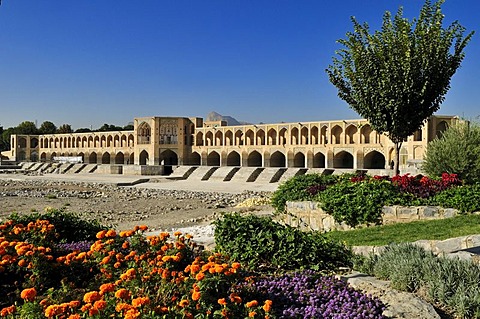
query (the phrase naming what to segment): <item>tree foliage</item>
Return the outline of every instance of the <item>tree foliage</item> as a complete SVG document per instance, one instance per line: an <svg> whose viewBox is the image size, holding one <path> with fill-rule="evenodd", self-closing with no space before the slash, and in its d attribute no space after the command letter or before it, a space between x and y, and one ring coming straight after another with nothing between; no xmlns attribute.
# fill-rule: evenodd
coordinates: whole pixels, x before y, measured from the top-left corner
<svg viewBox="0 0 480 319"><path fill-rule="evenodd" d="M61 134L68 133L72 133L73 131L72 127L70 126L72 125L66 124L62 124L59 128L58 126L57 133Z"/></svg>
<svg viewBox="0 0 480 319"><path fill-rule="evenodd" d="M25 121L21 123L15 128L14 129L14 134L33 135L35 135L39 133L39 131L34 123L30 121Z"/></svg>
<svg viewBox="0 0 480 319"><path fill-rule="evenodd" d="M423 170L428 174L432 176L441 176L444 172L456 174L467 183L480 182L480 125L473 123L461 123L450 127L445 131L441 137L434 140L428 144L423 165Z"/></svg>
<svg viewBox="0 0 480 319"><path fill-rule="evenodd" d="M52 122L48 121L46 121L42 123L38 131L39 131L40 134L52 134L56 133L57 129L56 125Z"/></svg>
<svg viewBox="0 0 480 319"><path fill-rule="evenodd" d="M361 24L352 16L354 31L346 33L346 39L337 40L344 47L336 52L338 56L333 58L333 64L326 69L330 80L337 88L339 97L348 103L352 109L368 120L373 128L380 133L384 133L395 143L397 156L395 169L398 173L398 152L403 141L421 127L426 119L439 109L450 86L450 80L460 65L464 57L464 49L473 35L473 31L464 37L465 28L456 21L446 28L442 26L444 17L441 11L442 0L433 4L427 0L421 10L418 18L411 21L403 17L403 11L401 7L394 17L387 11L384 15L381 30L371 33L367 23Z"/></svg>

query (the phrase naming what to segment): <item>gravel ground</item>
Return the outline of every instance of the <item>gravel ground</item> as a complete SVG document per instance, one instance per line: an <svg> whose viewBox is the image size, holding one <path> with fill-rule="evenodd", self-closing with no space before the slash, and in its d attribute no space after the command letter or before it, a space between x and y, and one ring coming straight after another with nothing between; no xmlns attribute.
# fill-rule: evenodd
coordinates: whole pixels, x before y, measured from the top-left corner
<svg viewBox="0 0 480 319"><path fill-rule="evenodd" d="M240 203L252 197L268 198L271 192L245 191L239 194L205 191L192 191L150 188L152 183L145 183L146 187L136 186L119 187L111 183L62 181L49 179L48 176L29 179L19 174L0 174L0 220L4 219L13 212L24 214L44 211L46 207L51 207L77 213L86 218L96 219L105 224L111 225L118 230L130 229L137 225L147 225L151 231L176 229L201 225L207 225L219 215L224 212L253 210L266 211L274 211L270 206L262 206L254 208L234 208Z"/></svg>

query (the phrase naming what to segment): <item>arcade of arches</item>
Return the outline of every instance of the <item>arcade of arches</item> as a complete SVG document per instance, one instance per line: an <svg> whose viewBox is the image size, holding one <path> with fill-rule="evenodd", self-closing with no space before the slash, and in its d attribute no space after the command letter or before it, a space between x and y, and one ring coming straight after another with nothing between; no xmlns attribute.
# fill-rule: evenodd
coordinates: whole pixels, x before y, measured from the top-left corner
<svg viewBox="0 0 480 319"><path fill-rule="evenodd" d="M83 163L130 165L164 165L168 166L185 165L271 167L326 168L353 169L387 169L394 156L393 145L386 136L373 130L366 120L308 122L227 126L225 122L205 122L200 118L151 117L134 119L134 131L98 132L38 135L12 135L11 142L12 149L1 154L18 161L53 161L55 157L64 156L80 157ZM410 162L421 161L428 142L437 137L441 136L447 127L460 119L450 116L431 116L423 127L404 142L400 153L401 165L406 165Z"/></svg>

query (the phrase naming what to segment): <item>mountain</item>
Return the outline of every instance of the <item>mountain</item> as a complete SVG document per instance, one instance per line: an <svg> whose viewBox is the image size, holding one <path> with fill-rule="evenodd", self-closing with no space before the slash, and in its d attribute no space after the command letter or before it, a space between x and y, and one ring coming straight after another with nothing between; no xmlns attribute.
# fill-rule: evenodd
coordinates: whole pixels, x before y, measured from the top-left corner
<svg viewBox="0 0 480 319"><path fill-rule="evenodd" d="M233 126L238 125L249 124L245 122L241 122L230 116L224 116L214 111L212 111L207 115L205 120L208 121L218 121L222 120L226 121L228 126Z"/></svg>

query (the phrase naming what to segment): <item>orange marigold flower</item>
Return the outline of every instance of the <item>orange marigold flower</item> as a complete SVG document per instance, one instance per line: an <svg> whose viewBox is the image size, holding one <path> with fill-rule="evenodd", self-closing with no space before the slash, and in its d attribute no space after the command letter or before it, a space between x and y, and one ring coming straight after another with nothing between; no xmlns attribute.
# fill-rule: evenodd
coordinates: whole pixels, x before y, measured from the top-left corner
<svg viewBox="0 0 480 319"><path fill-rule="evenodd" d="M106 284L102 284L99 289L101 294L104 294L108 292L113 292L115 289L115 285L112 283L104 283Z"/></svg>
<svg viewBox="0 0 480 319"><path fill-rule="evenodd" d="M100 311L106 308L107 304L108 303L104 300L97 300L99 301L95 301L95 304L94 302L93 307Z"/></svg>
<svg viewBox="0 0 480 319"><path fill-rule="evenodd" d="M80 306L81 302L78 300L73 300L69 302L68 305L68 306L72 308L76 308Z"/></svg>
<svg viewBox="0 0 480 319"><path fill-rule="evenodd" d="M222 273L224 271L224 267L222 265L216 264L218 265L215 265L214 269L216 273Z"/></svg>
<svg viewBox="0 0 480 319"><path fill-rule="evenodd" d="M61 314L64 310L64 308L59 305L50 305L45 309L44 314L47 318L51 318Z"/></svg>
<svg viewBox="0 0 480 319"><path fill-rule="evenodd" d="M115 296L116 298L126 300L130 298L130 293L127 289L123 288L121 288L115 292Z"/></svg>
<svg viewBox="0 0 480 319"><path fill-rule="evenodd" d="M132 300L132 305L135 307L139 307L143 305L146 305L150 303L150 301L149 297L139 297Z"/></svg>
<svg viewBox="0 0 480 319"><path fill-rule="evenodd" d="M200 271L200 265L196 264L192 264L190 270L192 274L196 273Z"/></svg>
<svg viewBox="0 0 480 319"><path fill-rule="evenodd" d="M103 231L99 231L96 235L97 240L98 239L102 239L106 237L105 236L107 232L106 230L101 230Z"/></svg>
<svg viewBox="0 0 480 319"><path fill-rule="evenodd" d="M116 237L116 235L117 235L115 230L111 229L112 230L108 230L105 234L105 237L110 238Z"/></svg>
<svg viewBox="0 0 480 319"><path fill-rule="evenodd" d="M233 262L235 263L232 263L231 267L234 269L239 269L241 266L241 264L237 262Z"/></svg>
<svg viewBox="0 0 480 319"><path fill-rule="evenodd" d="M90 311L88 311L90 316L94 316L98 314L99 314L99 310L97 308L93 307L88 310Z"/></svg>
<svg viewBox="0 0 480 319"><path fill-rule="evenodd" d="M182 232L180 231L176 231L175 233L174 231L174 236L176 236L177 237L182 235Z"/></svg>
<svg viewBox="0 0 480 319"><path fill-rule="evenodd" d="M189 302L188 300L184 299L179 302L179 306L183 308L187 306L188 306Z"/></svg>
<svg viewBox="0 0 480 319"><path fill-rule="evenodd" d="M253 300L251 301L246 303L246 307L249 308L256 307L258 306L258 302L257 300Z"/></svg>
<svg viewBox="0 0 480 319"><path fill-rule="evenodd" d="M102 298L100 294L96 291L91 291L93 292L89 292L85 293L84 297L83 298L84 302L88 303L92 303L96 301L101 299Z"/></svg>
<svg viewBox="0 0 480 319"><path fill-rule="evenodd" d="M238 304L242 302L242 298L235 293L232 293L230 296L230 300L233 302Z"/></svg>
<svg viewBox="0 0 480 319"><path fill-rule="evenodd" d="M124 249L128 249L130 247L130 243L128 241L124 241L126 242L123 242L122 247Z"/></svg>
<svg viewBox="0 0 480 319"><path fill-rule="evenodd" d="M134 309L129 309L125 314L124 318L127 319L134 319L139 318L141 314L138 310L133 308Z"/></svg>
<svg viewBox="0 0 480 319"><path fill-rule="evenodd" d="M27 288L22 291L20 297L21 295L21 298L27 301L33 301L35 298L37 294L36 289L34 288Z"/></svg>
<svg viewBox="0 0 480 319"><path fill-rule="evenodd" d="M266 300L263 306L264 307L262 307L265 312L269 312L271 309L271 307L273 303L271 300Z"/></svg>
<svg viewBox="0 0 480 319"><path fill-rule="evenodd" d="M249 311L249 317L253 318L254 316L255 318L256 312L255 311L251 311L250 313Z"/></svg>
<svg viewBox="0 0 480 319"><path fill-rule="evenodd" d="M139 228L141 231L145 231L148 230L148 226L144 225L140 225Z"/></svg>
<svg viewBox="0 0 480 319"><path fill-rule="evenodd" d="M115 309L117 312L121 312L126 311L132 308L132 306L126 303L118 303L115 308Z"/></svg>
<svg viewBox="0 0 480 319"><path fill-rule="evenodd" d="M199 272L195 277L197 281L200 281L204 279L205 278L205 274L203 272Z"/></svg>
<svg viewBox="0 0 480 319"><path fill-rule="evenodd" d="M194 291L192 294L192 300L196 301L200 299L201 295L201 293L197 291Z"/></svg>
<svg viewBox="0 0 480 319"><path fill-rule="evenodd" d="M218 299L218 304L223 305L221 306L225 306L227 303L227 302L225 298L220 298L222 299Z"/></svg>
<svg viewBox="0 0 480 319"><path fill-rule="evenodd" d="M72 314L66 319L81 319L81 318L79 314Z"/></svg>
<svg viewBox="0 0 480 319"><path fill-rule="evenodd" d="M0 310L0 316L5 317L9 315L14 314L16 311L16 307L15 305L11 305L13 306L6 307Z"/></svg>
<svg viewBox="0 0 480 319"><path fill-rule="evenodd" d="M26 267L28 266L28 262L24 259L20 259L18 262L18 266L21 267Z"/></svg>

